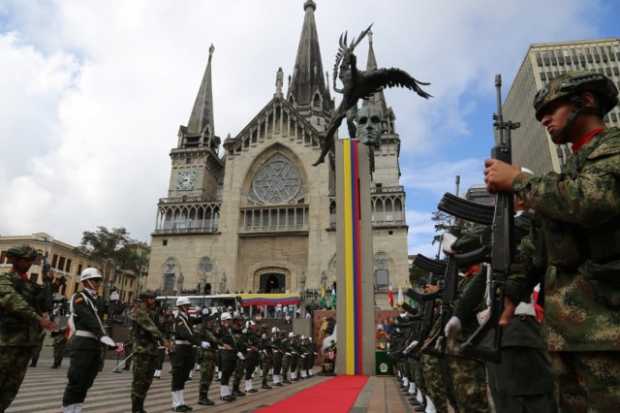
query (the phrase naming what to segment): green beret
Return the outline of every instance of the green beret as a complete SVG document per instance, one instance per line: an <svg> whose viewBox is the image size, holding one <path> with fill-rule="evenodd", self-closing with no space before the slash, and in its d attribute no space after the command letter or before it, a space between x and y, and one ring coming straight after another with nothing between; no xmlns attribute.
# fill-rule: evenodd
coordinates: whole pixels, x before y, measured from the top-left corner
<svg viewBox="0 0 620 413"><path fill-rule="evenodd" d="M10 248L7 252L7 256L10 257L30 259L34 260L38 257L38 252L26 244L21 246L15 247Z"/></svg>

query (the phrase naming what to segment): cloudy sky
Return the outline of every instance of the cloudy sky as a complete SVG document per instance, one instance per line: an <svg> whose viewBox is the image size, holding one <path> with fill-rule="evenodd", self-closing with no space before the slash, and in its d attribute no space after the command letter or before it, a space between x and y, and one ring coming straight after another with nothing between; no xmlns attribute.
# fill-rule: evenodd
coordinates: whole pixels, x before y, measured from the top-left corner
<svg viewBox="0 0 620 413"><path fill-rule="evenodd" d="M216 134L236 134L273 95L275 72L279 66L291 73L303 18L302 0L100 1L76 0L0 0L0 200L0 234L26 234L43 231L67 242L78 243L82 232L97 226L126 227L135 238L147 241L154 225L156 200L166 194L170 163L168 152L175 144L179 124L186 124L208 56L209 44L216 45L213 66ZM613 0L503 1L423 1L317 0L316 18L325 69L331 68L341 30L359 31L374 21L375 49L379 65L403 67L418 79L432 82L430 92L436 97L427 103L409 92L392 89L385 94L397 117L396 127L401 136L403 181L406 186L410 252L430 252L433 228L429 218L443 192L454 188L454 175L462 175L462 188L481 182L482 160L487 156L492 138L490 117L494 107L493 75L502 72L507 89L530 43L620 36L616 19L620 14L620 5ZM366 44L359 50L361 64L365 64Z"/></svg>

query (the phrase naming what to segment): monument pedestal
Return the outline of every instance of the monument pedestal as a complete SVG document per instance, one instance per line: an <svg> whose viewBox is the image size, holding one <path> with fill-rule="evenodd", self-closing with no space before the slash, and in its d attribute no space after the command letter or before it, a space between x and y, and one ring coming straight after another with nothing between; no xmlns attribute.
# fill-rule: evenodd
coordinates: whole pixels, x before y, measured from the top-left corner
<svg viewBox="0 0 620 413"><path fill-rule="evenodd" d="M372 226L370 190L370 170L368 147L353 139L336 140L336 181L337 279L337 354L336 373L342 375L366 375L370 376L375 374L375 315L373 271L374 259L372 240Z"/></svg>

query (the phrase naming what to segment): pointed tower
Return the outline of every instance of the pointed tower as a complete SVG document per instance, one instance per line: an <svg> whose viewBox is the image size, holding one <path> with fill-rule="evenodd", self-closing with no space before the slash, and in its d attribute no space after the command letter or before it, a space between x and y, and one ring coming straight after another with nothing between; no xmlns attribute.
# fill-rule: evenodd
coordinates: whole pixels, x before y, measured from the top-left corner
<svg viewBox="0 0 620 413"><path fill-rule="evenodd" d="M202 80L187 126L181 126L179 133L179 147L187 148L194 147L207 147L217 151L218 142L219 138L215 137L213 106L212 77L212 59L215 48L212 44L209 49L209 53L208 62Z"/></svg>
<svg viewBox="0 0 620 413"><path fill-rule="evenodd" d="M287 95L287 99L296 106L299 112L303 115L320 131L324 129L334 107L325 80L315 19L316 3L312 0L307 0L304 4L305 15L292 76Z"/></svg>
<svg viewBox="0 0 620 413"><path fill-rule="evenodd" d="M178 134L178 146L171 151L172 167L169 190L169 197L174 197L190 195L202 197L206 199L216 198L217 188L223 172L223 163L218 154L218 149L220 145L220 138L215 135L214 125L212 79L212 60L215 46L211 45L209 49L209 55L207 65L188 121L187 126L180 126Z"/></svg>
<svg viewBox="0 0 620 413"><path fill-rule="evenodd" d="M209 49L209 54L207 66L199 89L187 127L188 132L198 134L204 133L209 136L213 136L214 130L213 101L211 68L212 58L215 49L212 44Z"/></svg>
<svg viewBox="0 0 620 413"><path fill-rule="evenodd" d="M387 133L394 133L394 115L391 108L387 106L383 90L381 90L373 95L362 103L363 106L373 106L377 109L380 110L383 115ZM376 70L378 67L375 55L373 41L373 32L368 32L369 46L366 70Z"/></svg>
<svg viewBox="0 0 620 413"><path fill-rule="evenodd" d="M372 95L369 99L363 101L362 106L367 107L371 107L382 114L383 123L385 131L381 137L380 150L380 156L375 156L375 173L373 177L375 183L390 187L399 185L400 169L399 165L400 139L394 128L395 115L391 107L387 105L383 90ZM369 47L367 63L367 70L374 70L378 68L373 41L373 32L368 33Z"/></svg>

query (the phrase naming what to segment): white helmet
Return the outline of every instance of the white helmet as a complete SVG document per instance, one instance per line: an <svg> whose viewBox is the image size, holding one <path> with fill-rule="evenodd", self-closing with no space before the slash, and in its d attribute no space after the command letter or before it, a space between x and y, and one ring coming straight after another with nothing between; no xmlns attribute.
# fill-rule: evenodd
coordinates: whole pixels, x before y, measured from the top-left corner
<svg viewBox="0 0 620 413"><path fill-rule="evenodd" d="M272 328L271 332L275 334L276 333L280 331L281 330L277 327L276 326L272 327Z"/></svg>
<svg viewBox="0 0 620 413"><path fill-rule="evenodd" d="M301 335L300 339L303 340L305 340L306 336L305 338L305 335Z"/></svg>
<svg viewBox="0 0 620 413"><path fill-rule="evenodd" d="M291 338L292 338L296 335L292 332L289 332L289 333L288 337Z"/></svg>
<svg viewBox="0 0 620 413"><path fill-rule="evenodd" d="M98 269L91 267L90 267L83 270L80 275L80 282L84 282L86 280L95 278L99 278L99 279L103 278L101 274Z"/></svg>
<svg viewBox="0 0 620 413"><path fill-rule="evenodd" d="M221 322L222 321L231 320L232 318L231 314L228 312L223 312L220 317Z"/></svg>
<svg viewBox="0 0 620 413"><path fill-rule="evenodd" d="M218 308L216 307L211 307L210 311L212 315L213 314L214 315L218 313Z"/></svg>
<svg viewBox="0 0 620 413"><path fill-rule="evenodd" d="M251 320L247 320L245 324L245 328L248 329L252 326L256 325L257 324L253 321Z"/></svg>
<svg viewBox="0 0 620 413"><path fill-rule="evenodd" d="M176 305L177 307L185 305L191 305L191 303L188 297L178 297L176 301Z"/></svg>

